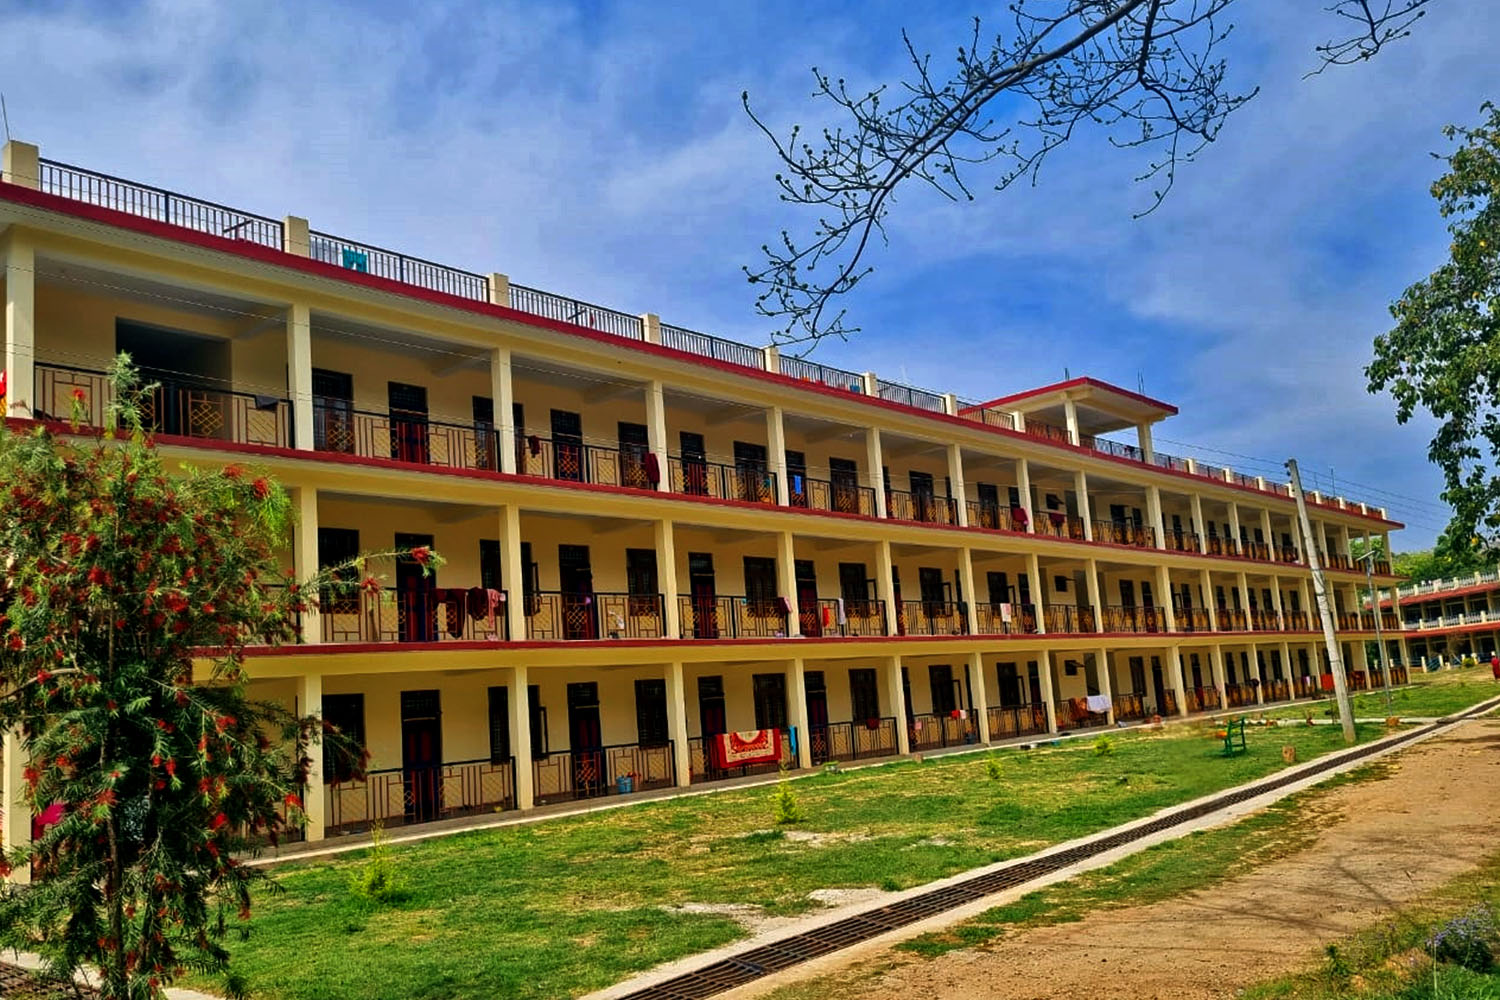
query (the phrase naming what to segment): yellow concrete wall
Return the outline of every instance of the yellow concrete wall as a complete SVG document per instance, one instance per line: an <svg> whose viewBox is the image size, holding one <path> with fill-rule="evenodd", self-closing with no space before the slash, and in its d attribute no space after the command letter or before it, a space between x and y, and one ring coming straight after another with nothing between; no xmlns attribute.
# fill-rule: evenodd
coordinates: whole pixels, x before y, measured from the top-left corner
<svg viewBox="0 0 1500 1000"><path fill-rule="evenodd" d="M396 343L380 344L334 332L314 319L312 330L312 363L314 367L352 374L355 409L385 414L389 401L388 388L391 381L423 386L427 389L429 414L433 420L468 425L473 421L472 396L492 396L491 378L487 364L482 361L455 371L450 370L462 360L462 354L472 352L423 350L415 347L401 347Z"/></svg>

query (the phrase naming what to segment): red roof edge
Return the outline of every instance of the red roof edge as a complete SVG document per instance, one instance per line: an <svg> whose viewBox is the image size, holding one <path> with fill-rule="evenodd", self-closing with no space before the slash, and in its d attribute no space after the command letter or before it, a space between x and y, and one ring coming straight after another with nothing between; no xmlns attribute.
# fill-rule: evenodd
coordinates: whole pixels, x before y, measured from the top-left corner
<svg viewBox="0 0 1500 1000"><path fill-rule="evenodd" d="M1089 376L1081 376L1072 379L1000 397L972 407L964 407L961 412L984 409L1067 389L1087 386L1096 388L1123 396L1163 411L1168 415L1176 415L1179 411L1176 406L1162 401Z"/></svg>

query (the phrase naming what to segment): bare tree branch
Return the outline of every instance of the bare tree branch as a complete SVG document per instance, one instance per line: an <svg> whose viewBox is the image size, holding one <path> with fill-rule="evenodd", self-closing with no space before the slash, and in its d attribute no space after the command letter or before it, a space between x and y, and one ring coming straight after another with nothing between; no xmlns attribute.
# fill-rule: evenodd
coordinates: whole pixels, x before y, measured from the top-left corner
<svg viewBox="0 0 1500 1000"><path fill-rule="evenodd" d="M783 166L776 176L783 202L816 208L820 218L805 237L783 230L775 244L762 245L763 264L744 270L750 283L760 286L756 310L782 323L771 339L779 345L805 344L804 354L826 337L845 339L856 330L839 304L872 270L865 258L875 240L886 241L884 224L898 190L913 180L956 202L976 199L962 170L996 162L994 189L1001 192L1025 177L1035 184L1048 154L1091 125L1118 148L1143 151L1146 163L1135 179L1154 185L1142 216L1159 206L1175 182L1177 170L1216 138L1228 116L1257 92L1232 92L1225 83L1225 62L1217 53L1232 29L1218 20L1234 0L1010 0L1007 29L987 40L976 17L970 37L958 47L954 72L942 79L903 30L912 75L899 83L852 93L844 81L814 68L814 97L830 103L844 124L822 128L818 142L807 141L798 125L783 139L752 109L748 93L741 95L746 112L770 141ZM1405 36L1428 0L1385 0L1383 9L1371 9L1369 0L1341 0L1324 11L1355 22L1358 33L1317 47L1329 65L1368 58L1390 41Z"/></svg>

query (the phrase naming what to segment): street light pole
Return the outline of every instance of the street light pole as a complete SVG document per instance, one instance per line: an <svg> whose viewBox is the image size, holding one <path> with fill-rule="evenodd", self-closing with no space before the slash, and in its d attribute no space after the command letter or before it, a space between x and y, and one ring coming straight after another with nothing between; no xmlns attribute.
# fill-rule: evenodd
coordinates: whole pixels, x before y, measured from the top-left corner
<svg viewBox="0 0 1500 1000"><path fill-rule="evenodd" d="M1315 600L1318 608L1334 683L1335 695L1345 742L1352 744L1356 739L1352 710L1347 689L1339 643L1335 635L1333 614L1326 589L1323 572L1318 557L1318 547L1313 536L1296 461L1290 458L1285 464L1290 478L1309 567L1312 577Z"/></svg>
<svg viewBox="0 0 1500 1000"><path fill-rule="evenodd" d="M1366 550L1360 558L1365 564L1375 626L1375 631L1384 681L1384 695L1388 718L1393 714L1392 699L1390 683L1390 666L1387 651L1382 638L1380 601L1373 585L1373 568L1376 553L1373 547L1367 545Z"/></svg>

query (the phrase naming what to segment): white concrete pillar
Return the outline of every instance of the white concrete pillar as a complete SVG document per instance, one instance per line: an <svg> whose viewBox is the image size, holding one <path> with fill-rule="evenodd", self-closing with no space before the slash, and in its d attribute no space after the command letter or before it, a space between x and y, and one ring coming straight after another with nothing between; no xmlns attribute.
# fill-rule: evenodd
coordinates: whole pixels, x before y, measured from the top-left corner
<svg viewBox="0 0 1500 1000"><path fill-rule="evenodd" d="M784 506L790 505L790 486L787 466L783 411L779 406L767 407L766 415L769 466L775 483L777 505Z"/></svg>
<svg viewBox="0 0 1500 1000"><path fill-rule="evenodd" d="M643 341L655 344L661 344L662 340L661 329L661 323L659 315L652 313L640 314L640 319Z"/></svg>
<svg viewBox="0 0 1500 1000"><path fill-rule="evenodd" d="M1087 596L1094 616L1094 632L1105 632L1102 595L1098 577L1097 560L1091 558L1086 561L1085 568L1085 576Z"/></svg>
<svg viewBox="0 0 1500 1000"><path fill-rule="evenodd" d="M1249 658L1250 668L1254 673L1254 677L1257 682L1254 686L1257 704L1263 704L1265 700L1265 691L1266 677L1260 661L1261 655L1259 645L1252 645L1249 651Z"/></svg>
<svg viewBox="0 0 1500 1000"><path fill-rule="evenodd" d="M1157 592L1156 597L1160 604L1164 618L1167 632L1174 632L1178 629L1177 625L1169 572L1167 566L1163 564L1156 567Z"/></svg>
<svg viewBox="0 0 1500 1000"><path fill-rule="evenodd" d="M1017 461L1017 480L1020 505L1026 515L1028 532L1035 532L1036 529L1028 460L1020 457Z"/></svg>
<svg viewBox="0 0 1500 1000"><path fill-rule="evenodd" d="M895 721L897 748L898 754L905 755L910 753L910 743L907 725L907 712L902 681L902 669L899 657L888 657L881 661L880 671L883 676L885 691L885 700Z"/></svg>
<svg viewBox="0 0 1500 1000"><path fill-rule="evenodd" d="M290 491L297 517L293 530L293 566L298 584L306 586L320 570L318 538L318 491L311 487L293 487ZM303 643L319 643L323 641L320 612L313 601L317 593L304 593L308 605L301 614L301 638Z"/></svg>
<svg viewBox="0 0 1500 1000"><path fill-rule="evenodd" d="M800 769L806 769L812 767L809 728L806 695L804 661L799 657L788 661L786 672L786 685L788 694L790 722L796 733L796 757L795 766Z"/></svg>
<svg viewBox="0 0 1500 1000"><path fill-rule="evenodd" d="M1191 495L1191 510L1198 541L1198 549L1200 553L1207 553L1207 526L1204 519L1201 497L1195 493Z"/></svg>
<svg viewBox="0 0 1500 1000"><path fill-rule="evenodd" d="M491 394L500 471L509 474L517 474L517 435L520 429L516 428L514 418L514 390L512 368L512 356L509 348L494 348L490 355Z"/></svg>
<svg viewBox="0 0 1500 1000"><path fill-rule="evenodd" d="M535 806L534 789L534 767L532 755L532 736L530 726L530 699L528 669L525 665L510 668L508 707L512 752L515 762L514 785L517 811L531 810Z"/></svg>
<svg viewBox="0 0 1500 1000"><path fill-rule="evenodd" d="M888 517L883 468L883 454L879 427L872 426L865 429L866 451L866 485L873 489L875 515L880 518Z"/></svg>
<svg viewBox="0 0 1500 1000"><path fill-rule="evenodd" d="M1261 523L1262 531L1268 551L1272 560L1280 561L1279 544L1274 534L1269 509L1263 508L1261 512Z"/></svg>
<svg viewBox="0 0 1500 1000"><path fill-rule="evenodd" d="M781 362L779 348L774 345L769 345L763 349L763 366L766 371L780 374L781 370Z"/></svg>
<svg viewBox="0 0 1500 1000"><path fill-rule="evenodd" d="M968 517L966 491L961 448L957 443L948 444L947 453L950 486L955 506L956 522L959 526L968 526Z"/></svg>
<svg viewBox="0 0 1500 1000"><path fill-rule="evenodd" d="M499 507L499 539L502 563L502 580L507 592L506 611L509 637L513 642L528 639L525 594L525 568L522 563L521 548L521 533L519 521L519 509L514 503Z"/></svg>
<svg viewBox="0 0 1500 1000"><path fill-rule="evenodd" d="M19 233L13 229L5 246L4 361L6 379L5 416L29 418L33 415L33 404L35 389L35 257L32 245ZM65 413L51 415L55 418L69 416Z"/></svg>
<svg viewBox="0 0 1500 1000"><path fill-rule="evenodd" d="M1095 665L1096 673L1099 683L1100 694L1109 699L1110 706L1107 712L1106 724L1110 726L1115 725L1116 720L1115 707L1113 701L1113 683L1109 651L1107 647L1101 645L1095 652Z"/></svg>
<svg viewBox="0 0 1500 1000"><path fill-rule="evenodd" d="M1184 664L1180 646L1173 645L1168 648L1168 669L1176 700L1178 716L1186 716L1188 712L1185 695L1184 670Z"/></svg>
<svg viewBox="0 0 1500 1000"><path fill-rule="evenodd" d="M977 715L977 727L979 742L988 744L991 738L988 715L988 699L982 652L974 651L969 654L968 663L969 684L973 703L973 710Z"/></svg>
<svg viewBox="0 0 1500 1000"><path fill-rule="evenodd" d="M507 275L496 272L492 272L487 275L487 288L490 304L505 307L510 307L510 281Z"/></svg>
<svg viewBox="0 0 1500 1000"><path fill-rule="evenodd" d="M314 403L312 385L313 366L311 341L310 310L306 303L292 303L286 311L286 339L288 394L290 398L292 443L294 448L307 451L314 450L315 440Z"/></svg>
<svg viewBox="0 0 1500 1000"><path fill-rule="evenodd" d="M662 381L654 380L648 384L646 391L646 400L648 439L648 446L651 452L656 455L660 477L656 487L659 491L670 492L672 488L669 459L669 444L665 412L664 387Z"/></svg>
<svg viewBox="0 0 1500 1000"><path fill-rule="evenodd" d="M792 532L784 530L777 535L778 547L777 567L779 589L791 610L788 616L786 633L788 637L800 637L800 611L795 572L795 544Z"/></svg>
<svg viewBox="0 0 1500 1000"><path fill-rule="evenodd" d="M307 219L299 216L288 215L283 217L283 252L302 257L311 257L310 225Z"/></svg>
<svg viewBox="0 0 1500 1000"><path fill-rule="evenodd" d="M670 662L664 665L664 676L666 691L668 733L672 746L677 787L686 788L691 784L691 760L687 720L687 706L683 664L679 662Z"/></svg>
<svg viewBox="0 0 1500 1000"><path fill-rule="evenodd" d="M886 636L896 636L898 632L899 612L895 605L894 582L891 547L888 541L882 540L877 543L875 576L877 591L877 599L882 602L886 616Z"/></svg>
<svg viewBox="0 0 1500 1000"><path fill-rule="evenodd" d="M318 745L307 748L308 766L306 786L301 792L306 816L305 837L308 841L322 840L326 837L327 797L323 767L324 751L320 737ZM296 714L303 717L314 716L321 720L323 715L322 675L314 673L298 676L296 683Z"/></svg>
<svg viewBox="0 0 1500 1000"><path fill-rule="evenodd" d="M1042 689L1042 699L1045 709L1048 733L1055 735L1058 731L1056 705L1052 672L1051 652L1043 650L1038 652L1039 668L1038 674ZM1038 614L1039 631L1041 615Z"/></svg>
<svg viewBox="0 0 1500 1000"><path fill-rule="evenodd" d="M972 636L978 634L977 612L977 597L972 562L972 553L968 547L961 547L958 552L958 561L959 579L964 605L963 613L966 625L966 634Z"/></svg>
<svg viewBox="0 0 1500 1000"><path fill-rule="evenodd" d="M1231 552L1239 551L1244 554L1240 549L1241 525L1238 506L1236 502L1230 501L1228 505L1231 523L1232 539L1230 548Z"/></svg>
<svg viewBox="0 0 1500 1000"><path fill-rule="evenodd" d="M1240 597L1241 607L1246 618L1250 631L1254 631L1253 623L1250 619L1251 615L1247 574L1241 572L1236 575L1237 585Z"/></svg>
<svg viewBox="0 0 1500 1000"><path fill-rule="evenodd" d="M1227 689L1227 683L1223 659L1223 650L1221 644L1215 643L1210 648L1210 656L1212 679L1218 693L1221 708L1228 708Z"/></svg>
<svg viewBox="0 0 1500 1000"><path fill-rule="evenodd" d="M1079 427L1076 404L1072 399L1064 398L1064 405L1066 428L1070 442L1076 445L1081 444L1081 437Z"/></svg>
<svg viewBox="0 0 1500 1000"><path fill-rule="evenodd" d="M1154 485L1147 485L1147 516L1155 532L1155 548L1166 550L1165 533L1165 525L1159 488Z"/></svg>
<svg viewBox="0 0 1500 1000"><path fill-rule="evenodd" d="M1045 615L1046 594L1040 568L1038 556L1033 552L1026 556L1028 579L1033 605L1035 609L1035 620L1038 634L1047 634Z"/></svg>
<svg viewBox="0 0 1500 1000"><path fill-rule="evenodd" d="M1347 525L1339 525L1340 537L1340 549L1341 553L1344 557L1352 560L1353 555L1350 530Z"/></svg>
<svg viewBox="0 0 1500 1000"><path fill-rule="evenodd" d="M675 554L675 536L673 523L665 518L653 521L653 532L659 584L663 589L663 622L665 635L669 638L682 638L678 583L677 562Z"/></svg>
<svg viewBox="0 0 1500 1000"><path fill-rule="evenodd" d="M1219 631L1221 624L1218 617L1217 603L1210 573L1207 569L1200 569L1200 586L1201 594L1200 599L1207 612L1210 630L1215 633Z"/></svg>
<svg viewBox="0 0 1500 1000"><path fill-rule="evenodd" d="M1088 485L1086 473L1081 468L1075 471L1075 491L1077 498L1078 513L1083 525L1083 532L1085 540L1090 541L1094 540L1094 528L1088 492Z"/></svg>
<svg viewBox="0 0 1500 1000"><path fill-rule="evenodd" d="M1155 456L1150 423L1142 423L1137 425L1138 446L1143 456L1145 462L1149 464L1154 463Z"/></svg>
<svg viewBox="0 0 1500 1000"><path fill-rule="evenodd" d="M40 189L40 164L39 149L36 145L16 140L8 140L0 150L0 181L35 190Z"/></svg>
<svg viewBox="0 0 1500 1000"><path fill-rule="evenodd" d="M1280 581L1279 577L1273 575L1270 582L1273 601L1273 609L1277 619L1279 629L1286 630L1288 623L1284 609Z"/></svg>
<svg viewBox="0 0 1500 1000"><path fill-rule="evenodd" d="M24 774L29 757L25 750L21 733L17 728L5 732L0 753L3 757L3 818L3 848L6 853L29 845L32 822L32 813L26 799L27 785ZM30 864L15 866L7 877L8 882L16 884L30 883Z"/></svg>

